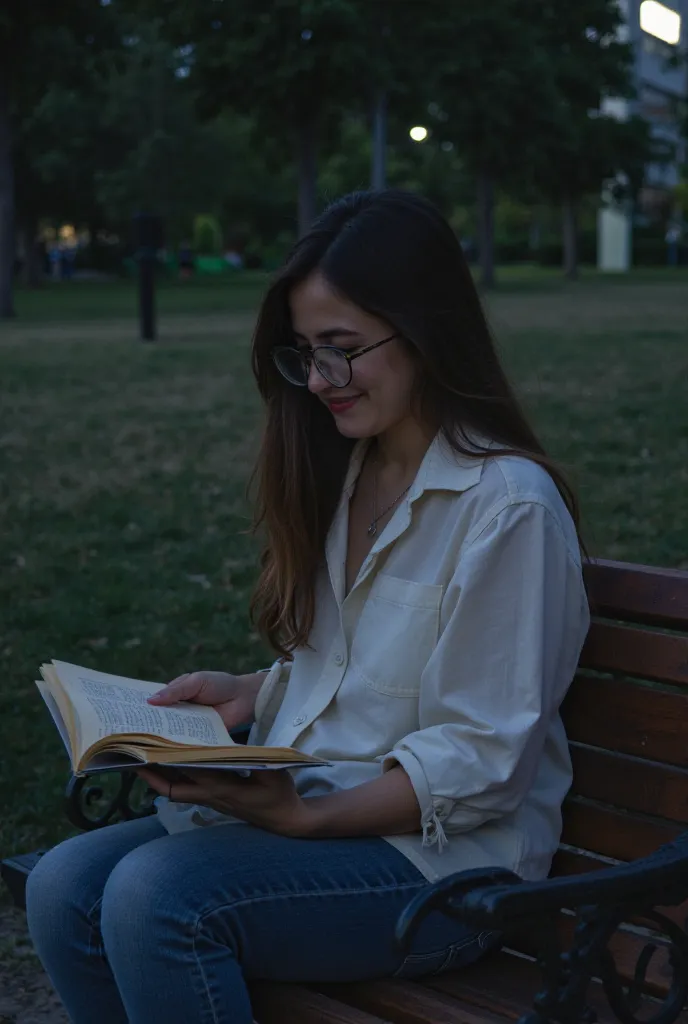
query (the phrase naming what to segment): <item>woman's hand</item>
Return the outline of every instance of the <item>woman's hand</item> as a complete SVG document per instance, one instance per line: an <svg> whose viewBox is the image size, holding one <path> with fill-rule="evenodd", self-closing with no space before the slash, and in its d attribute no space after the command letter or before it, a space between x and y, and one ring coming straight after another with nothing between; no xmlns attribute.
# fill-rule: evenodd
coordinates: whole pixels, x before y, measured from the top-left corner
<svg viewBox="0 0 688 1024"><path fill-rule="evenodd" d="M218 671L199 671L181 675L148 699L151 704L158 706L171 705L181 701L188 701L211 706L217 711L229 731L243 725L253 722L257 695L262 683L266 677L264 672L238 676Z"/></svg>
<svg viewBox="0 0 688 1024"><path fill-rule="evenodd" d="M288 770L260 770L251 772L249 777L243 778L231 771L184 768L180 781L170 781L155 772L155 768L138 769L138 774L153 790L175 802L201 805L238 818L248 823L272 832L291 837L308 836L310 829L309 801L305 801L298 795L292 778Z"/></svg>

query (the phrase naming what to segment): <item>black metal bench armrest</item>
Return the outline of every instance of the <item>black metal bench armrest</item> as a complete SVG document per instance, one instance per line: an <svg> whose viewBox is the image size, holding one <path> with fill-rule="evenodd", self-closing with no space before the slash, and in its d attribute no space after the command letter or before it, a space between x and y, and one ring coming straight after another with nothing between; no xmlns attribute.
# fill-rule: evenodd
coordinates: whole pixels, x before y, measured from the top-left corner
<svg viewBox="0 0 688 1024"><path fill-rule="evenodd" d="M535 882L523 881L512 873L499 868L462 872L448 877L417 896L404 911L398 923L397 936L399 941L405 946L423 918L435 910L475 927L510 931L538 918L547 917L565 908L572 909L603 905L638 912L658 906L673 906L688 898L688 831L673 842L662 846L648 856L633 862L579 875L553 878Z"/></svg>
<svg viewBox="0 0 688 1024"><path fill-rule="evenodd" d="M504 935L528 932L538 949L538 962L544 977L544 989L533 997L534 1012L519 1024L544 1024L549 1021L573 1024L597 1019L588 1004L587 995L592 977L601 978L610 1007L623 1024L673 1024L688 1000L688 937L685 931L655 908L676 905L688 899L688 832L638 861L580 875L527 882L500 868L457 873L421 892L406 908L397 924L397 941L405 950L423 919L437 911L477 930L495 931ZM667 994L649 1018L640 1011L643 993L646 989L646 972L657 946L650 937L638 957L632 984L621 978L608 944L621 925L638 915L646 920L654 933L660 933L668 946L671 976ZM560 926L563 910L575 911L577 920L570 949L562 951Z"/></svg>

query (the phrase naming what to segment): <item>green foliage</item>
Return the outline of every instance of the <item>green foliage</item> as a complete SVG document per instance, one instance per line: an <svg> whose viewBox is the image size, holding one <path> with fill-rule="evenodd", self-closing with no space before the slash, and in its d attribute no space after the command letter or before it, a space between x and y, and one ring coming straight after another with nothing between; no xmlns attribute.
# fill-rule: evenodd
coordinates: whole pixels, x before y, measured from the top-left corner
<svg viewBox="0 0 688 1024"><path fill-rule="evenodd" d="M604 112L605 99L630 98L633 93L633 53L631 43L620 41L621 11L615 0L583 0L567 6L554 2L544 5L547 38L553 57L552 66L555 112L551 130L544 136L535 156L531 182L542 195L554 202L569 201L579 202L585 194L600 191L603 181L623 172L628 181L630 193L634 193L640 185L646 163L652 154L648 125L638 117L623 122Z"/></svg>
<svg viewBox="0 0 688 1024"><path fill-rule="evenodd" d="M553 76L539 12L540 3L533 0L494 0L489 4L473 0L451 6L449 17L438 16L426 30L429 36L436 36L431 49L438 55L433 92L436 103L433 116L445 136L454 141L464 161L473 173L487 171L505 184L533 157L543 133L550 129L553 116ZM429 3L429 11L444 15L444 5Z"/></svg>
<svg viewBox="0 0 688 1024"><path fill-rule="evenodd" d="M163 12L167 35L173 43L189 48L193 78L202 112L212 116L227 108L240 112L252 110L262 126L271 130L281 139L291 141L291 127L315 112L323 115L356 88L355 74L360 70L360 55L364 42L355 3L348 0L232 0L231 11L218 6L215 0L162 0L149 6L155 11Z"/></svg>
<svg viewBox="0 0 688 1024"><path fill-rule="evenodd" d="M403 0L203 0L120 0L105 7L93 0L70 0L57 11L41 0L44 20L12 13L12 31L19 39L13 98L20 221L30 225L45 217L109 227L126 238L132 213L143 208L162 215L170 245L190 235L199 209L218 219L228 244L276 259L295 235L294 201L298 174L315 176L296 156L319 142L318 206L344 191L369 185L371 152L368 119L374 94L383 89L389 100L388 182L424 192L442 208L460 233L475 234L475 178L488 175L500 191L495 222L502 243L526 231L526 212L515 207L598 194L601 180L622 169L636 188L648 154L646 125L635 120L625 124L587 116L605 96L629 93L630 49L614 39L620 16L614 0L587 0L564 6L557 0ZM411 123L426 123L431 135L422 146L408 141Z"/></svg>
<svg viewBox="0 0 688 1024"><path fill-rule="evenodd" d="M202 255L221 255L223 245L222 230L216 217L205 215L199 215L194 218L193 233L193 245L194 251Z"/></svg>
<svg viewBox="0 0 688 1024"><path fill-rule="evenodd" d="M688 180L683 180L676 185L673 191L673 197L677 207L682 212L684 216L688 216Z"/></svg>

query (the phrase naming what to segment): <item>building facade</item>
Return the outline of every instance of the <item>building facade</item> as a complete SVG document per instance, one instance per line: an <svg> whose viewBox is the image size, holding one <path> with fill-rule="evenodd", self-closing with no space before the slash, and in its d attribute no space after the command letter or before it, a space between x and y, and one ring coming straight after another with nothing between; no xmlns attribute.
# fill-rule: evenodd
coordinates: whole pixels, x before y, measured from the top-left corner
<svg viewBox="0 0 688 1024"><path fill-rule="evenodd" d="M625 12L630 40L633 44L635 55L635 84L637 96L630 108L649 122L657 139L667 143L675 154L669 163L649 164L646 170L646 202L655 191L666 195L680 180L681 168L688 160L682 128L686 126L688 97L688 64L684 61L675 62L680 53L688 55L688 0L625 0L622 6Z"/></svg>

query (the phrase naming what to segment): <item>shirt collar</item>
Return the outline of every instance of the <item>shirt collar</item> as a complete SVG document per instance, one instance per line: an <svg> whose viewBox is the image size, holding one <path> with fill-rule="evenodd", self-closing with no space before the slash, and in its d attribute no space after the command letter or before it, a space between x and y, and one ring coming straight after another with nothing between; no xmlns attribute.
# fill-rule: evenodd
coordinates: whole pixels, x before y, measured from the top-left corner
<svg viewBox="0 0 688 1024"><path fill-rule="evenodd" d="M467 447L472 448L477 452L475 456L461 455L452 449L439 432L431 443L424 457L407 498L410 502L421 496L425 491L444 490L463 492L478 483L481 477L485 461L485 450L493 445L489 440L475 435L468 438ZM352 452L343 490L351 496L371 441L367 438L358 441Z"/></svg>

